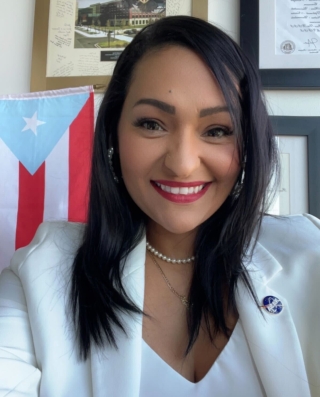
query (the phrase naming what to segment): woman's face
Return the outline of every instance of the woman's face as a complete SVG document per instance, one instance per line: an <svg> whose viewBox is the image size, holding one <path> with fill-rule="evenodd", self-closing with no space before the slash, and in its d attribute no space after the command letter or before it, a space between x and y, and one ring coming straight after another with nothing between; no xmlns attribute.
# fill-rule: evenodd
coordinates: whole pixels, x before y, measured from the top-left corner
<svg viewBox="0 0 320 397"><path fill-rule="evenodd" d="M122 111L118 127L119 153L123 180L129 193L134 201L153 222L170 232L178 234L189 232L195 229L217 211L230 193L235 183L240 170L238 152L232 122L222 93L209 69L201 59L190 50L177 46L172 46L146 55L137 65Z"/></svg>

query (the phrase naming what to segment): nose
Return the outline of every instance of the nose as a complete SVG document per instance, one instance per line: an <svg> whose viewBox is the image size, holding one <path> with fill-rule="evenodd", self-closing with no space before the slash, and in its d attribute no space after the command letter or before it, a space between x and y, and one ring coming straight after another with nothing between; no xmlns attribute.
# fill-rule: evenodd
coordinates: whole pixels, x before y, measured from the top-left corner
<svg viewBox="0 0 320 397"><path fill-rule="evenodd" d="M168 139L167 152L164 161L164 165L166 169L170 172L172 176L181 178L182 179L191 176L200 165L201 161L200 158L199 147L199 143L196 138L194 132L190 131L184 131L181 133L172 134Z"/></svg>

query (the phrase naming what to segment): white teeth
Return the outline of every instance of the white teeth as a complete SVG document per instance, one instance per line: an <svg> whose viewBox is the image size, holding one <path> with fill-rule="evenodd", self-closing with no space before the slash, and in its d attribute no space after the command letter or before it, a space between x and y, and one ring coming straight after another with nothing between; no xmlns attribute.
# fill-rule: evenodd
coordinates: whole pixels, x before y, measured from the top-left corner
<svg viewBox="0 0 320 397"><path fill-rule="evenodd" d="M180 194L187 195L188 193L188 189L189 191L188 187L182 187L184 188L180 188L179 191Z"/></svg>
<svg viewBox="0 0 320 397"><path fill-rule="evenodd" d="M179 194L184 195L195 194L202 190L205 185L201 185L193 187L180 187L182 188L176 187L172 187L165 185L160 184L156 182L155 182L157 186L161 188L162 190L172 194Z"/></svg>

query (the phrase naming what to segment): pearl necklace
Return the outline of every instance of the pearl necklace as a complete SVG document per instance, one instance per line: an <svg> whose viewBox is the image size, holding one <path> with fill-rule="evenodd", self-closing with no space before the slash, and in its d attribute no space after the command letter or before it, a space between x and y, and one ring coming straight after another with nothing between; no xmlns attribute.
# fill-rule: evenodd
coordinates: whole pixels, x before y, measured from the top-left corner
<svg viewBox="0 0 320 397"><path fill-rule="evenodd" d="M146 245L146 247L148 251L150 251L153 255L158 257L158 258L163 260L169 263L177 264L181 264L181 263L185 264L186 263L190 263L195 260L195 258L194 256L184 259L176 259L168 257L159 252L153 247L151 245L147 240Z"/></svg>

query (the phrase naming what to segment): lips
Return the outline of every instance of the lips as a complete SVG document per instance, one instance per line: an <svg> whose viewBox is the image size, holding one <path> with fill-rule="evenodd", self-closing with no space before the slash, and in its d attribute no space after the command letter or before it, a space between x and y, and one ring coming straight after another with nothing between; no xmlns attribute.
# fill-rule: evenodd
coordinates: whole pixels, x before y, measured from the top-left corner
<svg viewBox="0 0 320 397"><path fill-rule="evenodd" d="M201 198L205 194L209 187L211 183L200 181L186 183L178 182L166 181L158 180L156 181L151 181L152 185L159 194L168 200L173 202L180 203L190 203L195 201Z"/></svg>

